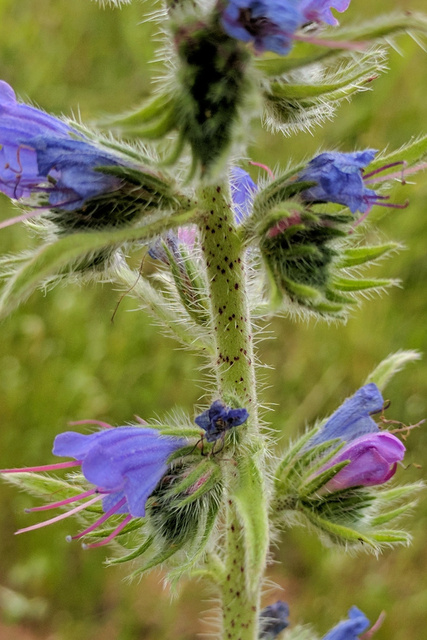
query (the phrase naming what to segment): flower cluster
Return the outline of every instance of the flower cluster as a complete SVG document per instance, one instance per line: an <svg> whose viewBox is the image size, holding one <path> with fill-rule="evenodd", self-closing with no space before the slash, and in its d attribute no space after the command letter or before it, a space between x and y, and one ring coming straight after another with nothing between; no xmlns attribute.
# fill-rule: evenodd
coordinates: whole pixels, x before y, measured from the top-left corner
<svg viewBox="0 0 427 640"><path fill-rule="evenodd" d="M252 42L257 52L271 51L283 55L289 51L296 36L296 31L306 24L311 22L337 25L338 22L331 12L331 7L340 12L346 11L351 0L228 0L222 15L222 23L227 33L232 37L245 42Z"/></svg>

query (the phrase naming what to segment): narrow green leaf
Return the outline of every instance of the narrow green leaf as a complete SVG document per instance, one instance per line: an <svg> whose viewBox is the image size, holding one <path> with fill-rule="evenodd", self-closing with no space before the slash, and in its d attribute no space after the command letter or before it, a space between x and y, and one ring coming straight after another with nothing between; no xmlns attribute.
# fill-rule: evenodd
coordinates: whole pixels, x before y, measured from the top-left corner
<svg viewBox="0 0 427 640"><path fill-rule="evenodd" d="M109 565L115 565L124 563L135 559L139 557L149 549L153 543L154 539L154 536L149 536L144 542L135 549L129 553L118 557L110 558L105 562Z"/></svg>
<svg viewBox="0 0 427 640"><path fill-rule="evenodd" d="M400 248L399 244L394 242L390 242L385 244L373 246L366 246L350 248L345 250L344 254L336 264L338 268L347 268L356 266L371 262L376 260L389 252L394 251Z"/></svg>
<svg viewBox="0 0 427 640"><path fill-rule="evenodd" d="M173 100L172 96L167 94L161 94L151 98L140 106L121 115L109 117L99 123L99 126L104 126L110 129L116 127L132 127L139 126L158 118L171 104Z"/></svg>
<svg viewBox="0 0 427 640"><path fill-rule="evenodd" d="M350 292L354 291L354 292L371 289L382 289L399 284L397 280L387 279L349 279L335 276L333 279L333 286L340 291Z"/></svg>
<svg viewBox="0 0 427 640"><path fill-rule="evenodd" d="M375 517L371 519L370 523L372 527L379 526L385 524L398 517L410 509L414 508L417 503L415 500L393 510L388 511Z"/></svg>
<svg viewBox="0 0 427 640"><path fill-rule="evenodd" d="M374 543L376 542L371 534L367 535L356 530L342 525L337 524L319 516L309 509L304 508L303 513L312 524L325 533L336 543L344 546L348 544L356 545L360 543L365 544L377 552L378 546Z"/></svg>

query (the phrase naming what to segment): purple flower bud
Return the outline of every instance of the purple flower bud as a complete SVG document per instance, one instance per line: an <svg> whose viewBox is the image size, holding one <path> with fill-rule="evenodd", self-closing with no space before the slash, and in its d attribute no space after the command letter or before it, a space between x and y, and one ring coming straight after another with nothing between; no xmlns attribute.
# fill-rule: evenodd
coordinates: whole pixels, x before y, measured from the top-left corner
<svg viewBox="0 0 427 640"><path fill-rule="evenodd" d="M323 490L336 491L358 486L372 486L385 483L395 474L397 463L403 460L406 449L400 440L392 434L387 432L367 434L355 439L342 449L321 469L319 473L337 464L348 460L350 462L323 486Z"/></svg>
<svg viewBox="0 0 427 640"><path fill-rule="evenodd" d="M352 213L360 212L365 213L382 198L376 194L374 190L365 187L363 179L363 169L372 161L376 154L376 150L368 149L362 152L346 153L330 152L321 154L312 159L298 177L299 181L316 181L316 185L302 192L301 197L307 202L333 202L349 207Z"/></svg>
<svg viewBox="0 0 427 640"><path fill-rule="evenodd" d="M341 622L328 632L321 640L358 640L360 634L364 632L369 626L370 622L363 612L356 607L352 606L348 613L349 619Z"/></svg>
<svg viewBox="0 0 427 640"><path fill-rule="evenodd" d="M49 207L72 211L81 208L87 200L119 189L122 183L119 178L96 171L96 167L117 165L121 162L109 154L102 151L83 139L77 140L70 136L80 136L78 132L60 120L33 107L18 102L12 89L5 81L0 81L0 190L8 196L15 199L26 198L32 195L47 195Z"/></svg>
<svg viewBox="0 0 427 640"><path fill-rule="evenodd" d="M231 169L230 187L236 223L241 224L244 219L249 216L251 211L253 198L258 188L257 186L248 173L244 170L236 166Z"/></svg>
<svg viewBox="0 0 427 640"><path fill-rule="evenodd" d="M132 518L145 516L145 503L169 468L166 462L172 453L186 444L185 440L177 438L160 436L157 430L138 426L112 428L108 425L94 421L86 421L108 427L91 434L84 434L69 431L61 434L55 438L53 450L54 455L74 458L75 462L66 462L30 468L2 470L2 473L50 471L80 466L84 478L95 487L68 499L29 510L38 511L60 507L91 497L88 501L80 504L69 511L46 521L21 529L16 533L21 533L43 527L81 511L92 504L101 500L104 513L98 520L85 530L69 539L78 539L94 530L112 515L126 514L125 518L111 534L101 542L89 546L99 546L107 543L121 531Z"/></svg>
<svg viewBox="0 0 427 640"><path fill-rule="evenodd" d="M373 383L369 383L358 390L354 395L347 399L327 421L316 435L308 441L305 447L306 450L333 439L340 438L345 442L350 442L361 436L372 433L379 433L379 429L377 425L371 417L371 413L376 413L382 410L384 403L382 396L377 386Z"/></svg>
<svg viewBox="0 0 427 640"><path fill-rule="evenodd" d="M339 24L338 21L331 12L331 7L339 12L344 12L348 7L350 3L350 0L301 0L299 7L307 21L311 22L326 23L335 26Z"/></svg>
<svg viewBox="0 0 427 640"><path fill-rule="evenodd" d="M288 615L289 617L289 607L286 602L279 600L277 602L264 608L260 614L260 621L261 631L259 636L260 640L274 640L278 634L287 627L289 626Z"/></svg>
<svg viewBox="0 0 427 640"><path fill-rule="evenodd" d="M297 28L305 22L304 18L295 1L289 0L229 0L222 14L222 23L226 32L232 37L245 42L253 42L256 52L272 51L282 55L287 53L292 45L292 37Z"/></svg>
<svg viewBox="0 0 427 640"><path fill-rule="evenodd" d="M247 410L242 408L232 409L228 407L219 400L215 400L212 404L210 408L195 418L195 423L206 432L206 441L213 442L224 437L225 433L232 428L243 424L249 417Z"/></svg>

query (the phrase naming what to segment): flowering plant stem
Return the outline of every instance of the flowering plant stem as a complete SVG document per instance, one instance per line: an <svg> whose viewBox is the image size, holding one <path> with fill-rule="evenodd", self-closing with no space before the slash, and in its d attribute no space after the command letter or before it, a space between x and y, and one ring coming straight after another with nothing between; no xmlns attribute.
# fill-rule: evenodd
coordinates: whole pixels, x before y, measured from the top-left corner
<svg viewBox="0 0 427 640"><path fill-rule="evenodd" d="M261 585L268 543L267 508L262 470L262 448L258 423L251 319L247 296L248 277L243 246L236 232L234 217L230 207L228 187L224 184L213 187L203 188L199 201L205 213L200 223L201 243L206 266L210 297L212 330L215 338L215 356L214 365L218 391L227 404L248 408L249 418L245 426L236 432L236 444L232 462L227 453L223 463L227 510L225 527L224 562L225 569L220 587L222 600L224 640L257 640L260 594ZM253 470L248 467L248 459L256 466ZM251 551L254 544L257 548L256 554Z"/></svg>

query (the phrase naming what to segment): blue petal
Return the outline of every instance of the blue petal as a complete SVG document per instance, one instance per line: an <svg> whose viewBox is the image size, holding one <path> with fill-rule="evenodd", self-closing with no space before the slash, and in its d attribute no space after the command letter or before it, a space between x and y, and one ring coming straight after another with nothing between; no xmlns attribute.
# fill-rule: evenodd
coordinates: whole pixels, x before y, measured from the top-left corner
<svg viewBox="0 0 427 640"><path fill-rule="evenodd" d="M366 630L369 626L370 622L363 612L354 606L348 611L349 619L341 622L325 635L321 640L358 640L358 636Z"/></svg>
<svg viewBox="0 0 427 640"><path fill-rule="evenodd" d="M384 402L381 394L377 386L373 383L369 383L357 391L354 395L347 399L331 417L327 421L321 429L305 446L305 450L332 439L340 438L345 442L349 442L363 435L378 432L379 428L370 416L370 414L382 411Z"/></svg>

